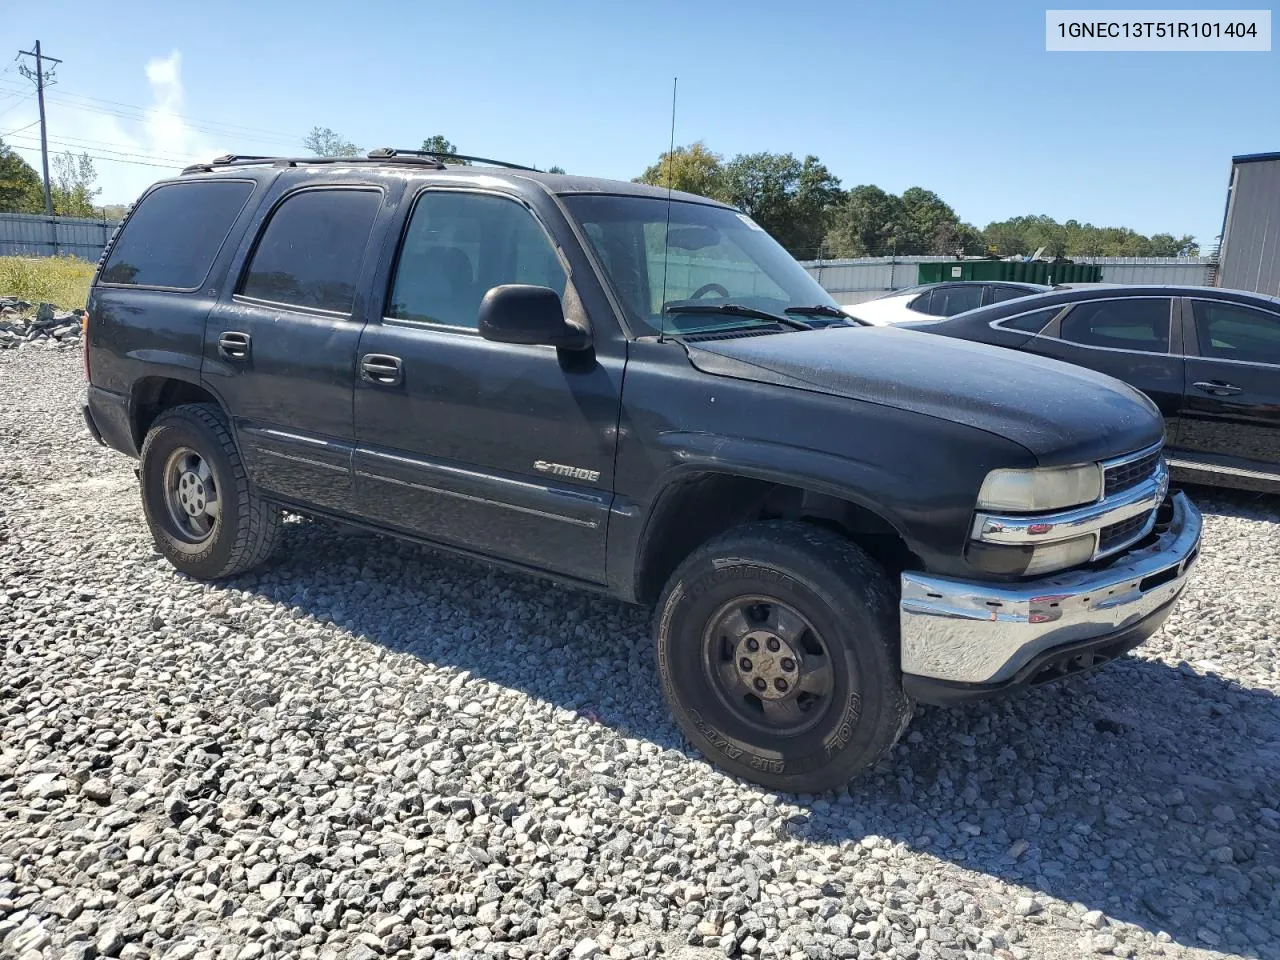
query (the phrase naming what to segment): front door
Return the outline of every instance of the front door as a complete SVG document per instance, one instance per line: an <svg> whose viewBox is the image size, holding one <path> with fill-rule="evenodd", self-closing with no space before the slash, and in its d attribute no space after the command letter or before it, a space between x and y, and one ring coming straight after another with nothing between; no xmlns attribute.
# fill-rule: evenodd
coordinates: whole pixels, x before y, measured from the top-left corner
<svg viewBox="0 0 1280 960"><path fill-rule="evenodd" d="M1187 301L1194 323L1189 333L1185 378L1185 396L1179 444L1187 461L1209 462L1216 467L1280 478L1280 310L1273 312L1233 301L1196 299Z"/></svg>
<svg viewBox="0 0 1280 960"><path fill-rule="evenodd" d="M1177 441L1182 400L1183 360L1180 354L1180 327L1172 321L1175 301L1169 297L1125 297L1093 299L1077 302L1063 315L1055 318L1042 332L1025 343L1021 349L1089 368L1122 380L1146 394L1156 404L1166 421L1166 447L1173 447Z"/></svg>
<svg viewBox="0 0 1280 960"><path fill-rule="evenodd" d="M428 189L417 197L401 242L382 318L368 323L360 339L355 404L355 483L362 514L438 542L596 582L604 582L606 522L611 501L624 354L620 344L598 344L595 351L568 354L550 347L501 344L483 340L477 332L478 307L485 292L503 283L526 283L555 288L572 313L577 299L564 267L542 224L525 205L510 196L476 191Z"/></svg>
<svg viewBox="0 0 1280 960"><path fill-rule="evenodd" d="M220 298L205 326L203 377L229 409L249 474L263 491L284 500L336 510L349 509L352 487L350 459L354 442L352 403L356 346L364 319L355 296L372 228L382 202L382 193L374 187L326 187L289 192L268 214L253 243L253 253L236 286Z"/></svg>

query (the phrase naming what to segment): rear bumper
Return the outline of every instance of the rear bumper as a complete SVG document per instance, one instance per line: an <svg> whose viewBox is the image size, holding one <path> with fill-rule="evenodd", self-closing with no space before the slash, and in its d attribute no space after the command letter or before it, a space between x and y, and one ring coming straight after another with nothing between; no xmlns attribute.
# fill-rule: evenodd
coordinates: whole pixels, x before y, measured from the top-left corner
<svg viewBox="0 0 1280 960"><path fill-rule="evenodd" d="M86 401L82 406L82 414L87 428L97 443L104 446L106 445L99 429L93 419L89 405Z"/></svg>
<svg viewBox="0 0 1280 960"><path fill-rule="evenodd" d="M99 443L135 458L139 455L133 439L127 397L89 384L86 390L82 406L85 423L89 431Z"/></svg>
<svg viewBox="0 0 1280 960"><path fill-rule="evenodd" d="M1069 571L1024 583L1002 585L907 573L902 576L901 653L905 689L923 702L950 702L993 695L1087 669L1137 646L1161 625L1184 586L1199 551L1201 516L1183 493L1171 497L1166 519L1149 545L1128 551L1103 569Z"/></svg>

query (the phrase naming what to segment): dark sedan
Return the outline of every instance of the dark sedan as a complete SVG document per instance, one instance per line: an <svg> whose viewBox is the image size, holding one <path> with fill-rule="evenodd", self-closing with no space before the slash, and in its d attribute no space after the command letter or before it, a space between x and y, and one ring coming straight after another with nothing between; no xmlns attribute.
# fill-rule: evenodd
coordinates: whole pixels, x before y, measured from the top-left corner
<svg viewBox="0 0 1280 960"><path fill-rule="evenodd" d="M1114 376L1142 390L1157 404L1167 421L1166 455L1175 478L1190 482L1280 492L1280 298L1210 287L1124 286L1101 285L1057 291L972 310L947 319L901 324L903 328L987 343L1064 360Z"/></svg>

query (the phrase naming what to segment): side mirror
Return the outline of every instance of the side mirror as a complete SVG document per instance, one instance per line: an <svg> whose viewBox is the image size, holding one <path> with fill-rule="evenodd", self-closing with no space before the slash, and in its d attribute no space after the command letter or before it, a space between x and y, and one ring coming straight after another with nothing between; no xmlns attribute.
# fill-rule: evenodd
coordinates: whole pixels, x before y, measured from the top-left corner
<svg viewBox="0 0 1280 960"><path fill-rule="evenodd" d="M566 322L559 294L547 287L519 284L506 284L494 287L486 293L479 307L478 322L479 332L484 339L502 343L547 345L566 350L584 350L591 344L587 332Z"/></svg>

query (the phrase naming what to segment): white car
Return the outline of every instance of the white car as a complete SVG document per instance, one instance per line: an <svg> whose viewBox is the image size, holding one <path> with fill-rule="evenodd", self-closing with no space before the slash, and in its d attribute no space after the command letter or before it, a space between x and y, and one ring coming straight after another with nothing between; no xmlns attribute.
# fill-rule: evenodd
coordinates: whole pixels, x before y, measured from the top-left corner
<svg viewBox="0 0 1280 960"><path fill-rule="evenodd" d="M956 281L927 284L899 290L874 299L841 307L848 314L871 325L890 325L906 321L926 319L930 317L949 317L968 310L1004 301L1051 291L1053 287L1047 285L1021 282Z"/></svg>

